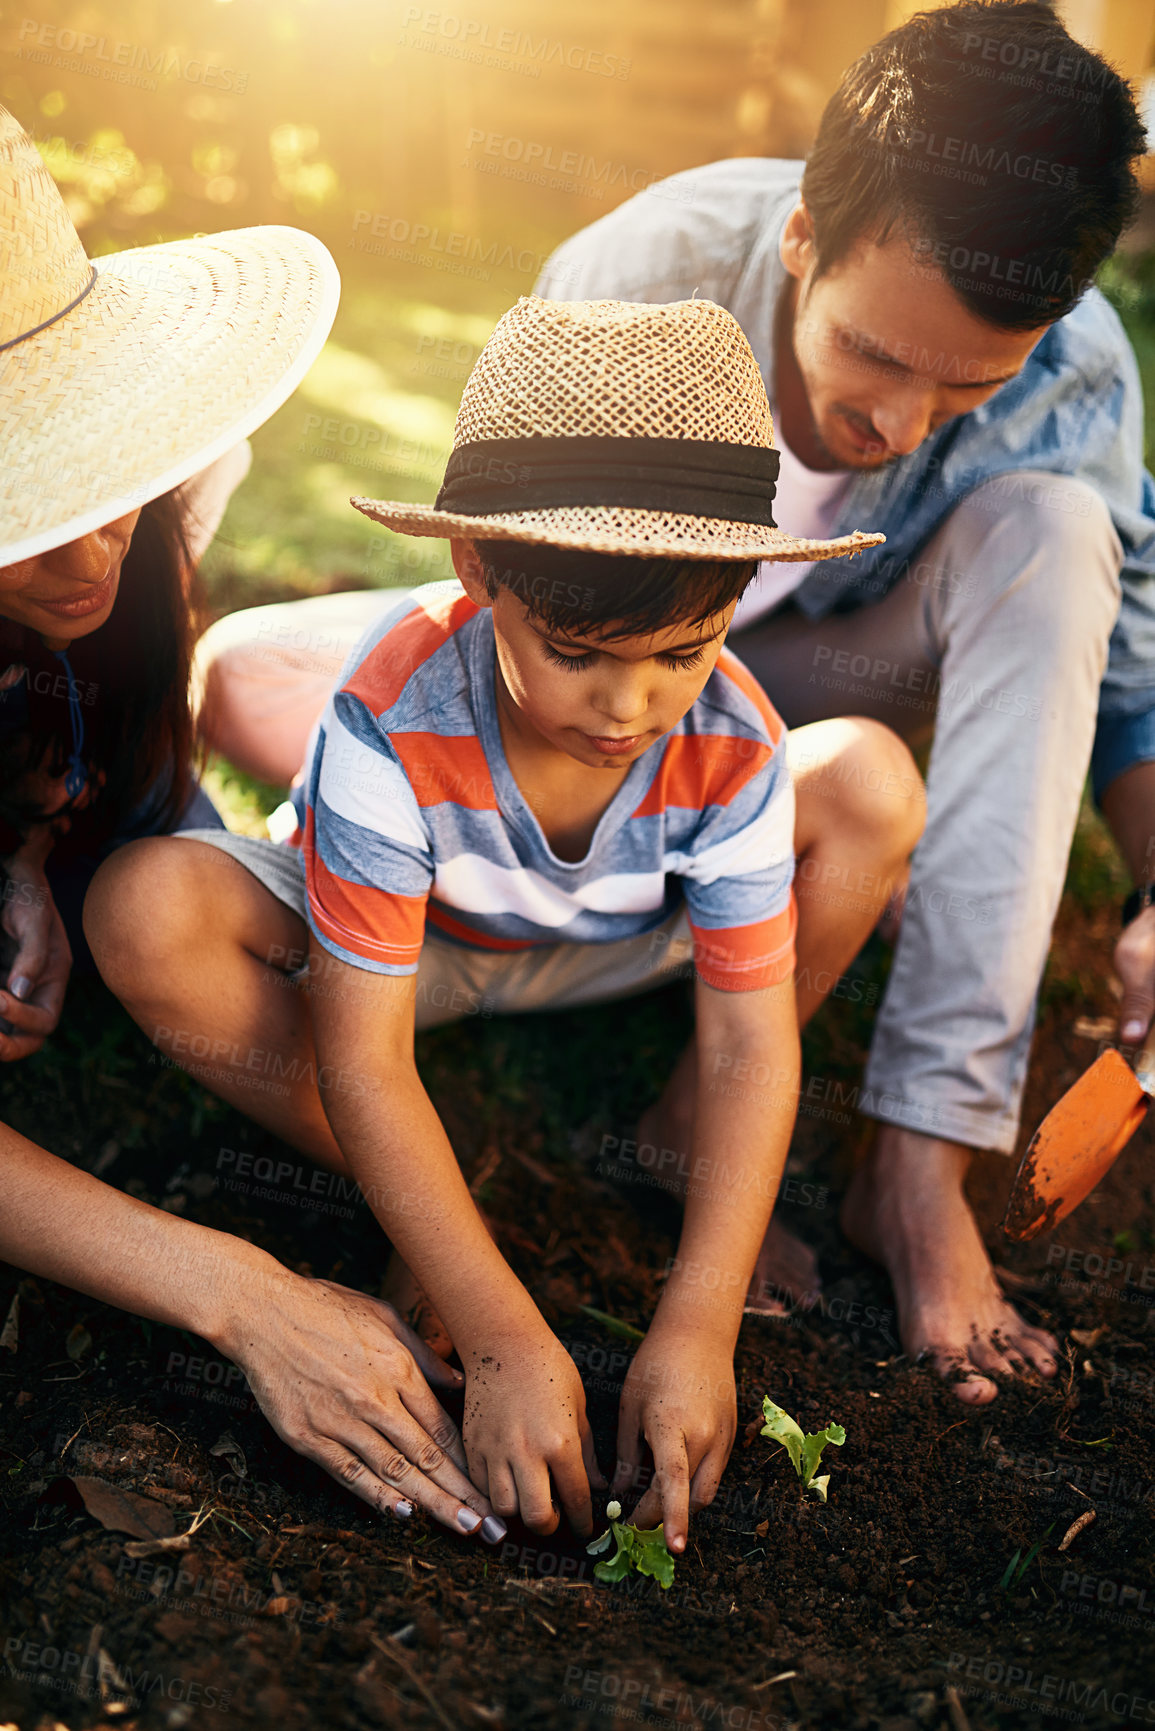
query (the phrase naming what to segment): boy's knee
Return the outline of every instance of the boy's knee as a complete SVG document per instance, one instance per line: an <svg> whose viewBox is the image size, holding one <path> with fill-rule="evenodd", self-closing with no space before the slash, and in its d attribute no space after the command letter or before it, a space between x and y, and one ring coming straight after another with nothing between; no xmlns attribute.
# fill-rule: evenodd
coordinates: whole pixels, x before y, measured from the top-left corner
<svg viewBox="0 0 1155 1731"><path fill-rule="evenodd" d="M83 913L85 935L105 983L120 996L130 991L140 982L144 969L155 970L189 952L187 946L193 940L198 900L196 874L191 870L193 850L174 837L147 837L118 848L99 868L86 895Z"/></svg>
<svg viewBox="0 0 1155 1731"><path fill-rule="evenodd" d="M904 855L912 850L922 833L925 820L925 787L912 754L905 742L884 723L862 717L845 718L846 739L833 764L831 774L842 821L852 826L858 835Z"/></svg>

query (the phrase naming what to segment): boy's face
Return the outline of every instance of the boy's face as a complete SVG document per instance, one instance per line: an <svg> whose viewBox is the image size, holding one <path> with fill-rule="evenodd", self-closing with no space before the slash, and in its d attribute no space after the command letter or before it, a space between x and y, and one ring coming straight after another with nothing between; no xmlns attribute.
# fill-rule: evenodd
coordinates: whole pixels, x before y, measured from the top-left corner
<svg viewBox="0 0 1155 1731"><path fill-rule="evenodd" d="M552 632L505 586L491 602L473 542L453 541L451 550L458 575L472 601L492 609L498 667L510 705L507 715L529 743L543 742L579 763L596 768L626 768L681 720L700 694L719 657L736 603L708 620L693 624L674 624L650 636L629 636L604 642L595 634Z"/></svg>

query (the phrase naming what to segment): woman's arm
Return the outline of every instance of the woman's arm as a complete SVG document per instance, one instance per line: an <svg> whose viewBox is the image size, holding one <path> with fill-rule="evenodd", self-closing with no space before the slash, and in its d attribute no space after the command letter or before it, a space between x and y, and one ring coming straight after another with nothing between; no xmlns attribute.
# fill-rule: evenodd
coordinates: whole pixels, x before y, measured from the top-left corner
<svg viewBox="0 0 1155 1731"><path fill-rule="evenodd" d="M121 1193L0 1124L0 1177L5 1199L0 1215L0 1259L146 1318L194 1331L241 1367L262 1410L280 1437L374 1507L405 1515L411 1498L456 1531L475 1532L492 1508L468 1481L460 1434L439 1405L421 1372L451 1388L463 1380L431 1354L388 1305L346 1288L297 1276L268 1254L236 1237L181 1219Z"/></svg>

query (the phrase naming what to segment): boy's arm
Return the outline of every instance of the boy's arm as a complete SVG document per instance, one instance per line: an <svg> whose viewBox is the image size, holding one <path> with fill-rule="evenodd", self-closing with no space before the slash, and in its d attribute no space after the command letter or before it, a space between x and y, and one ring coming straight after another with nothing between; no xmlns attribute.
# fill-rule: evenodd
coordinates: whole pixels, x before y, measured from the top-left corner
<svg viewBox="0 0 1155 1731"><path fill-rule="evenodd" d="M748 1286L776 1198L796 1116L801 1066L793 978L757 991L726 991L696 982L697 1090L689 1185L678 1252L650 1329L631 1366L620 1406L616 1490L626 1489L637 1470L644 1437L654 1456L654 1480L632 1517L638 1525L650 1525L662 1514L668 1548L679 1553L686 1545L689 1512L712 1501L732 1447L737 1425L733 1357Z"/></svg>
<svg viewBox="0 0 1155 1731"><path fill-rule="evenodd" d="M593 1524L587 1471L599 1479L579 1373L491 1238L474 1204L448 1139L414 1065L413 1034L416 975L385 975L354 967L325 951L313 938L310 969L319 1090L336 1138L384 1231L420 1282L459 1351L467 1378L463 1432L472 1479L500 1514L517 1514L536 1531L551 1532L559 1520L551 1498L550 1475L574 1529L587 1535Z"/></svg>

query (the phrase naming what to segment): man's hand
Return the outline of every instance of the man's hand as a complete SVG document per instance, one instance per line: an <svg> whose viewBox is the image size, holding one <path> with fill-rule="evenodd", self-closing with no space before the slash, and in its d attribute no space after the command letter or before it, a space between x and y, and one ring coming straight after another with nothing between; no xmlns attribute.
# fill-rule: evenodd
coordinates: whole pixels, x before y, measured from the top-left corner
<svg viewBox="0 0 1155 1731"><path fill-rule="evenodd" d="M241 1367L270 1425L293 1449L318 1463L339 1483L379 1511L407 1516L416 1502L454 1532L476 1532L493 1510L469 1479L460 1433L434 1396L425 1378L452 1388L461 1387L462 1375L437 1359L387 1303L327 1280L308 1280L279 1268L263 1277L260 1307L254 1307L251 1293L237 1305L232 1322L217 1344Z"/></svg>
<svg viewBox="0 0 1155 1731"><path fill-rule="evenodd" d="M0 922L7 940L3 948L12 957L5 971L0 992L0 1015L9 1027L0 1033L0 1062L12 1062L37 1052L59 1021L72 962L70 946L41 865L18 852L5 862L3 907Z"/></svg>
<svg viewBox="0 0 1155 1731"><path fill-rule="evenodd" d="M606 1485L596 1459L580 1376L571 1358L543 1321L540 1327L490 1338L462 1355L468 1381L463 1429L471 1475L500 1515L518 1516L525 1525L542 1535L554 1532L560 1520L551 1489L551 1479L570 1525L579 1536L588 1537L592 1530L591 1482L602 1489Z"/></svg>
<svg viewBox="0 0 1155 1731"><path fill-rule="evenodd" d="M1137 1045L1145 1038L1155 1009L1155 905L1146 908L1125 927L1115 946L1114 965L1124 989L1119 1018L1119 1040L1125 1045Z"/></svg>
<svg viewBox="0 0 1155 1731"><path fill-rule="evenodd" d="M618 1462L611 1490L618 1496L634 1484L641 1458L643 1440L648 1443L654 1459L654 1478L630 1520L639 1527L650 1527L662 1518L667 1548L675 1555L685 1550L690 1515L712 1502L731 1451L737 1430L737 1408L731 1357L708 1330L663 1325L659 1315L636 1354L625 1381L619 1413Z"/></svg>

